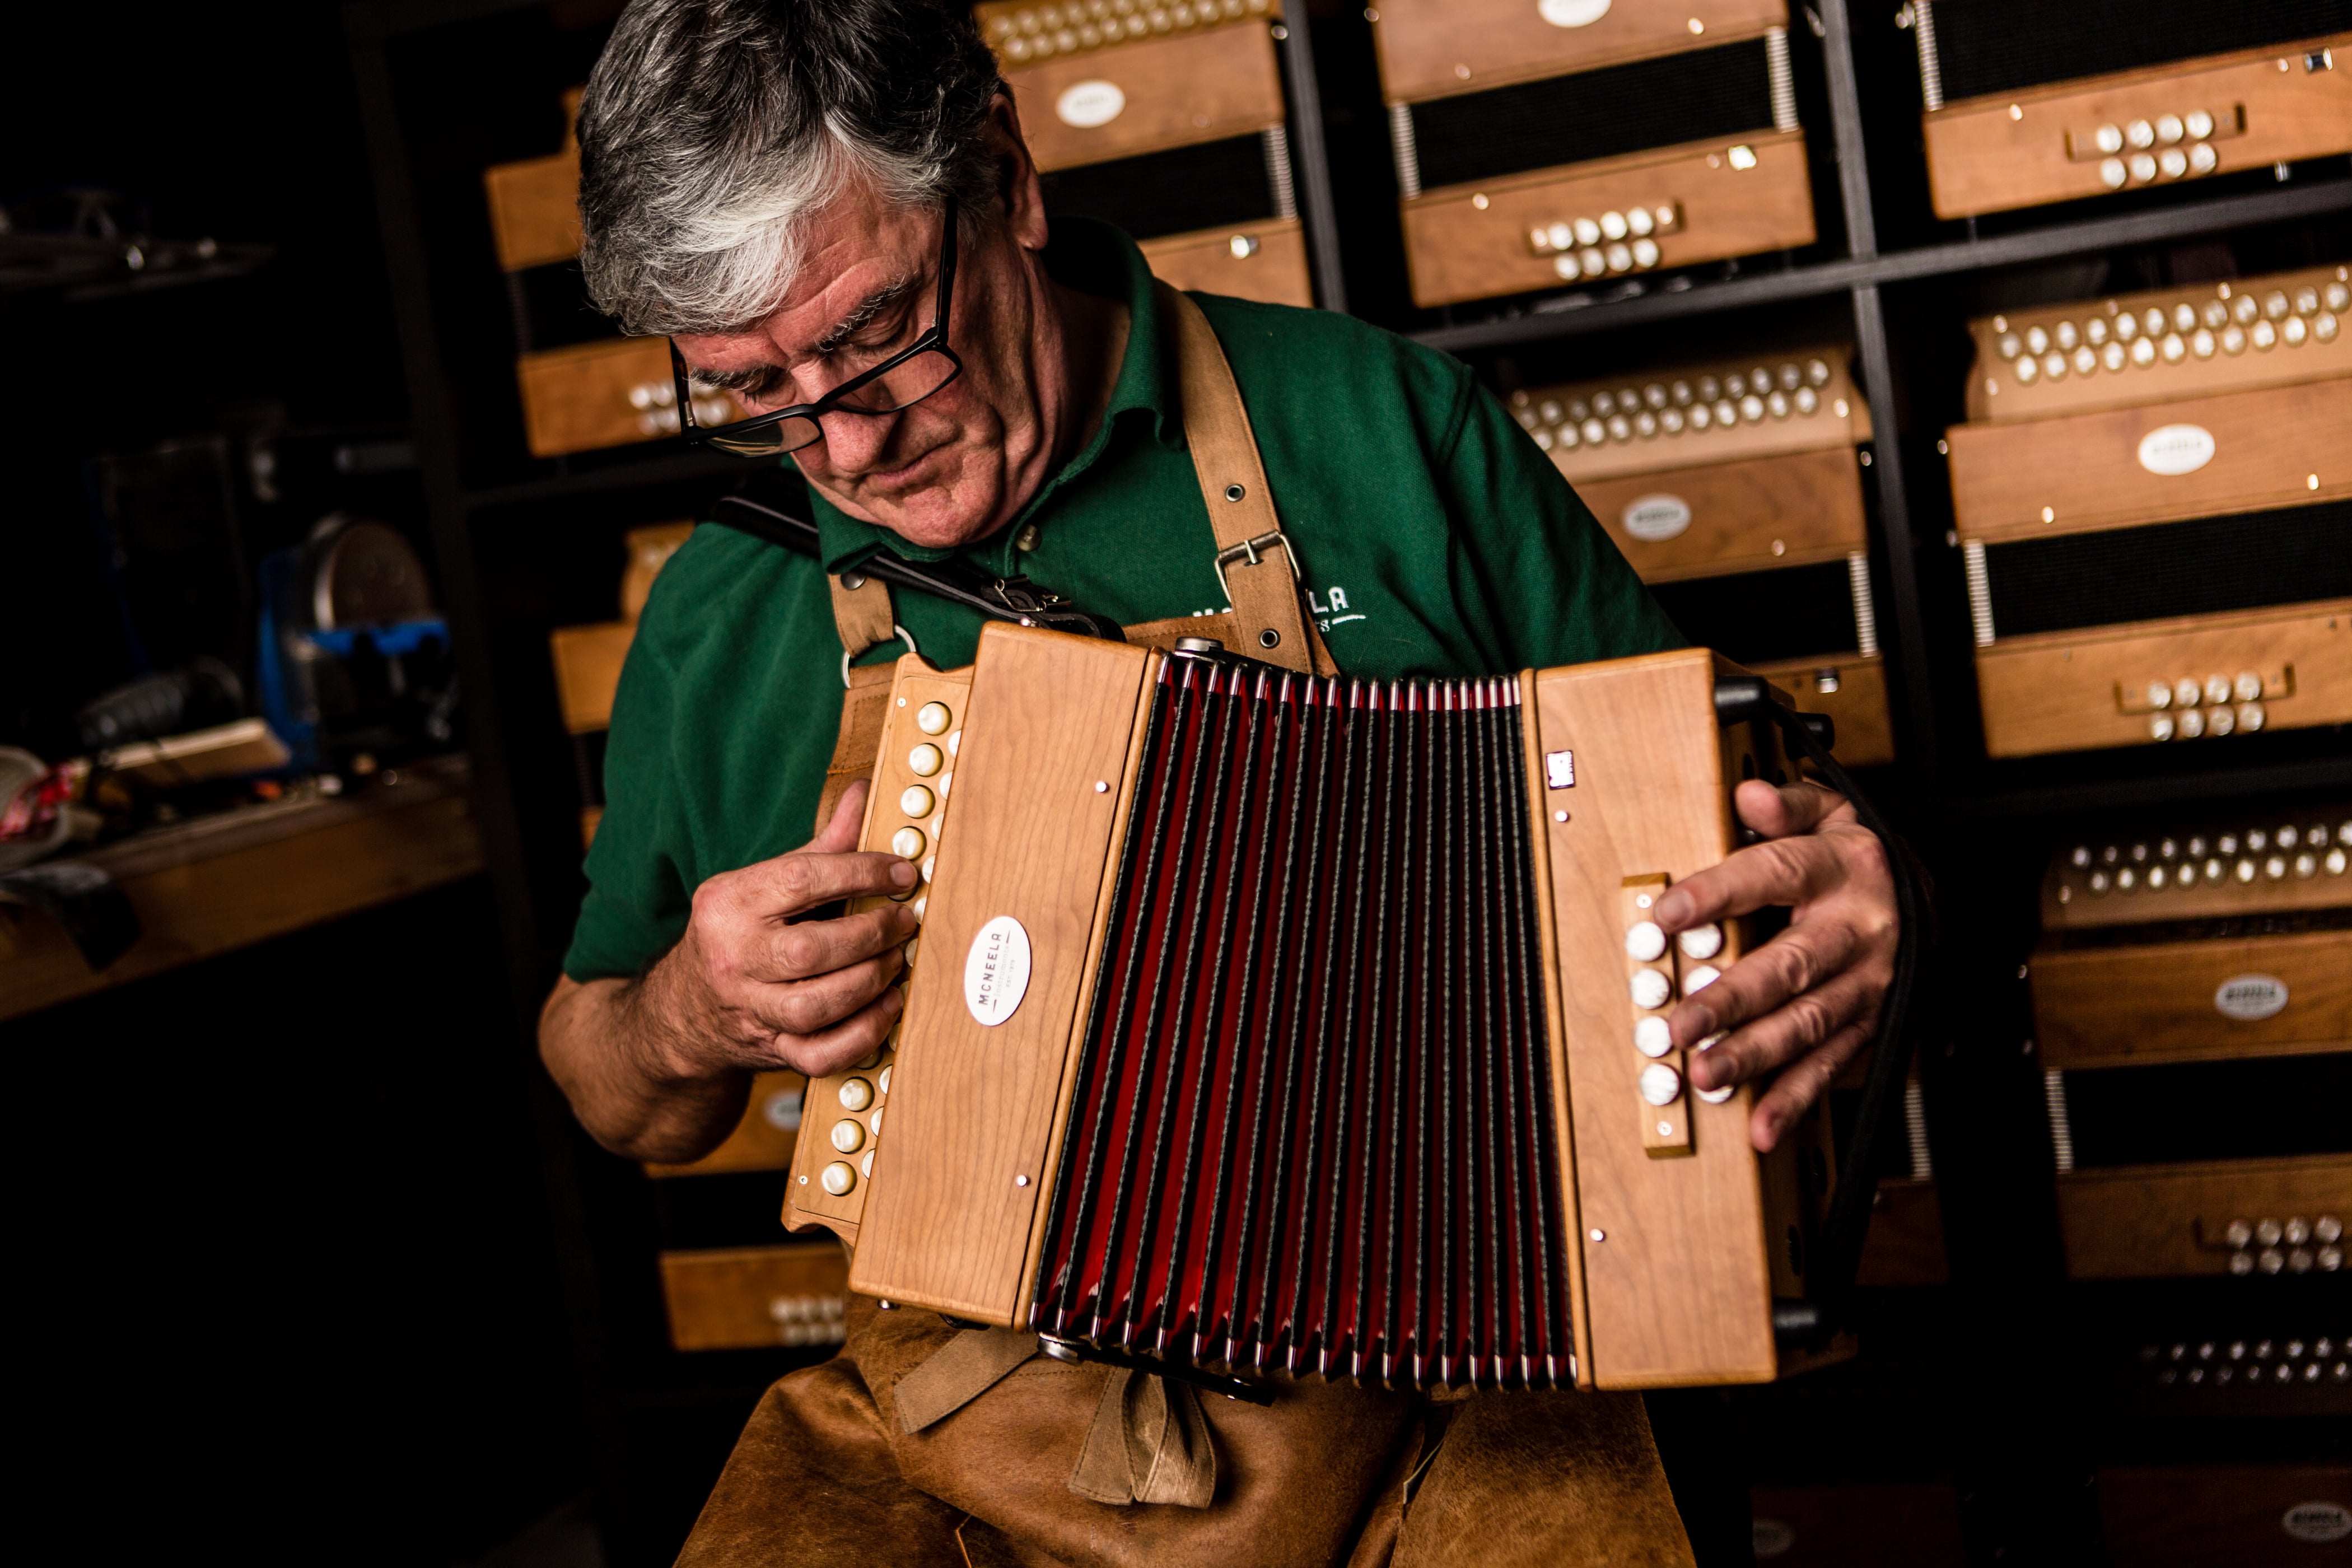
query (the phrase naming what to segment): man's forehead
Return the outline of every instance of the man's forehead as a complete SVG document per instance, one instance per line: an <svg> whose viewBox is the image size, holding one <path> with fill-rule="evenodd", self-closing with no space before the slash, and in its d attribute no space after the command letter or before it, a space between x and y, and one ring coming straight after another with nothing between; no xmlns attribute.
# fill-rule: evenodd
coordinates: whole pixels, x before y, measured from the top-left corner
<svg viewBox="0 0 2352 1568"><path fill-rule="evenodd" d="M786 353L802 354L876 294L903 284L921 271L929 241L922 210L876 200L860 191L837 198L814 216L807 229L796 276L779 308L761 324L761 333Z"/></svg>

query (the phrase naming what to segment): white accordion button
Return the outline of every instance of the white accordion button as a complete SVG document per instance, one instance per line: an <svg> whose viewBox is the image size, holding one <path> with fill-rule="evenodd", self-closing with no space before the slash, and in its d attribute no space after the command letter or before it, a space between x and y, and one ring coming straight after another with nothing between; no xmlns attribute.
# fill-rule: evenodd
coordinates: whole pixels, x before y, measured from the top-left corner
<svg viewBox="0 0 2352 1568"><path fill-rule="evenodd" d="M1664 1107L1671 1104L1680 1096L1682 1086L1681 1075L1673 1068L1663 1063L1654 1062L1643 1069L1639 1080L1640 1092L1644 1101L1654 1107Z"/></svg>
<svg viewBox="0 0 2352 1568"><path fill-rule="evenodd" d="M856 1173L853 1167L845 1162L836 1161L825 1166L821 1173L821 1183L826 1192L835 1196L845 1195L856 1186Z"/></svg>
<svg viewBox="0 0 2352 1568"><path fill-rule="evenodd" d="M1661 970L1644 967L1632 976L1631 990L1634 1005L1644 1010L1654 1010L1665 1005L1672 995L1672 982Z"/></svg>
<svg viewBox="0 0 2352 1568"><path fill-rule="evenodd" d="M1696 967L1686 975L1685 984L1685 994L1693 994L1713 984L1722 976L1719 971L1711 965L1701 964Z"/></svg>
<svg viewBox="0 0 2352 1568"><path fill-rule="evenodd" d="M866 1129L855 1120L844 1119L836 1122L831 1131L830 1141L836 1150L845 1153L854 1152L863 1146L866 1137Z"/></svg>
<svg viewBox="0 0 2352 1568"><path fill-rule="evenodd" d="M935 799L931 790L920 784L909 785L902 794L899 804L901 811L906 816L919 820L929 816L934 808Z"/></svg>
<svg viewBox="0 0 2352 1568"><path fill-rule="evenodd" d="M1646 1057L1656 1058L1664 1056L1672 1047L1670 1028L1666 1019L1661 1016L1652 1016L1642 1018L1636 1022L1633 1032L1635 1048Z"/></svg>
<svg viewBox="0 0 2352 1568"><path fill-rule="evenodd" d="M908 769L918 776L927 778L938 773L944 765L945 759L940 748L928 742L913 747L908 755Z"/></svg>
<svg viewBox="0 0 2352 1568"><path fill-rule="evenodd" d="M1680 949L1685 956L1697 960L1710 960L1721 952L1724 943L1723 932L1717 924L1710 922L1682 932L1677 939Z"/></svg>
<svg viewBox="0 0 2352 1568"><path fill-rule="evenodd" d="M1634 922L1627 931L1625 944L1627 954L1638 962L1648 963L1662 957L1665 951L1665 937L1661 928L1652 920Z"/></svg>
<svg viewBox="0 0 2352 1568"><path fill-rule="evenodd" d="M936 736L947 731L952 721L951 713L946 705L939 702L929 702L920 708L916 716L917 726L926 734Z"/></svg>
<svg viewBox="0 0 2352 1568"><path fill-rule="evenodd" d="M919 829L906 826L897 831L890 841L892 851L900 857L910 860L923 854L926 847L925 837Z"/></svg>
<svg viewBox="0 0 2352 1568"><path fill-rule="evenodd" d="M1715 1089L1693 1090L1698 1100L1707 1104L1722 1104L1728 1100L1736 1091L1736 1086L1727 1084Z"/></svg>
<svg viewBox="0 0 2352 1568"><path fill-rule="evenodd" d="M862 1078L851 1078L844 1082L837 1091L839 1102L844 1109L854 1113L865 1110L874 1099L873 1084Z"/></svg>

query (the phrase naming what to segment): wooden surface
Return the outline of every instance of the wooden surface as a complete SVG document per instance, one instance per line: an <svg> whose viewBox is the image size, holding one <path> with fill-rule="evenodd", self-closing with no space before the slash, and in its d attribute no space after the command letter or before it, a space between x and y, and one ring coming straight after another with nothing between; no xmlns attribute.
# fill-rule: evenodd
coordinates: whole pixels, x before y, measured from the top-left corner
<svg viewBox="0 0 2352 1568"><path fill-rule="evenodd" d="M896 836L908 828L920 837L913 858L919 869L934 868L953 776L970 702L971 669L942 672L916 654L898 659L884 714L859 844L864 850L896 853ZM793 1230L821 1225L855 1247L866 1209L887 1106L896 1087L897 1037L895 1032L879 1051L810 1085L806 1102L810 1133L794 1155L786 1193L784 1224ZM914 749L927 744L942 753L941 772L919 776L909 764ZM921 730L918 717L930 702L949 709L949 726L935 736ZM831 1136L845 1121L864 1126L866 1139L856 1149L844 1152ZM853 1184L839 1194L826 1190L823 1175L836 1164L848 1166ZM908 786L919 786L930 794L932 810L919 815L906 811ZM919 920L926 918L933 887L920 881L909 899ZM887 900L869 897L850 901L853 912L882 908ZM921 958L920 935L908 952L909 972Z"/></svg>
<svg viewBox="0 0 2352 1568"><path fill-rule="evenodd" d="M2030 966L2036 1037L2045 1067L2058 1070L2171 1060L2219 1059L2352 1049L2352 929L2217 940L2165 942L2038 952ZM2244 976L2268 977L2286 985L2285 1007L2267 1019L2240 1020L2221 1012L2215 1000L2227 982Z"/></svg>
<svg viewBox="0 0 2352 1568"><path fill-rule="evenodd" d="M2142 403L2168 402L2233 390L2352 374L2352 321L2343 308L2328 308L2329 288L2352 288L2352 267L2334 265L2238 279L2149 290L2068 304L2036 307L1979 318L1969 322L1976 355L1965 405L1971 422L2040 417ZM2094 322L2105 323L2107 340L2095 353L2118 342L2113 325L2125 314L2142 323L2150 309L2166 318L2163 333L2147 334L2143 325L2134 330L2160 346L2150 364L2127 362L2121 372L2101 367L2085 375L2071 363L2063 377L2052 377L2038 368L2031 383L2020 378L2017 365L2028 357L2028 336L2039 327L2055 352L2075 353L2091 345L2084 331ZM2237 325L2247 300L2278 331L2289 317L2302 321L2305 334L2299 344L2282 338L2266 350L2247 342L2237 353L2227 353L2209 318L2217 305ZM2168 362L2160 351L2164 334L2182 335L2181 358ZM2215 336L2207 354L2200 356L2192 347L2200 328ZM2182 334L2177 313L2184 304L2197 314L2197 322ZM2316 296L2316 309L2297 315L2295 301L2305 290ZM2070 323L2075 331L2072 349L2063 349L2056 333ZM2323 314L2336 320L2332 338L2314 331ZM2274 294L2285 300L2284 316L2266 309ZM2004 339L2016 340L2016 355L2001 353Z"/></svg>
<svg viewBox="0 0 2352 1568"><path fill-rule="evenodd" d="M2330 870L2330 850L2340 851L2335 865L2352 860L2352 801L2337 801L2294 810L2265 810L2258 816L2181 816L2140 826L2132 833L2084 836L2054 848L2042 885L2042 917L2045 930L2096 928L2167 921L2285 913L2352 904L2352 869ZM2197 877L2184 887L2177 878L2181 866L2194 862ZM2279 842L2282 828L2296 835L2292 846ZM2150 870L2165 872L2161 886L2150 883ZM2131 871L2130 886L2121 886L2119 872ZM2105 889L2093 886L2094 873L2105 876ZM2088 864L2073 864L2078 849ZM2209 861L2218 873L2206 875Z"/></svg>
<svg viewBox="0 0 2352 1568"><path fill-rule="evenodd" d="M2265 729L2352 723L2352 600L2336 600L2279 610L2258 610L2004 639L1977 651L1976 663L1987 750L1993 756L2015 756L2153 743L2223 746L2231 737L2154 742L2144 695L2151 682L2252 671L2264 681Z"/></svg>
<svg viewBox="0 0 2352 1568"><path fill-rule="evenodd" d="M633 621L621 621L555 629L550 636L550 647L565 730L573 735L608 729L618 680L636 628Z"/></svg>
<svg viewBox="0 0 2352 1568"><path fill-rule="evenodd" d="M1053 1178L1051 1134L1062 1112L1099 918L1150 676L1161 656L1146 649L992 624L982 631L960 758L953 834L943 844L922 940L930 953L919 963L900 1034L896 1104L853 1267L856 1290L1006 1326L1026 1319L1035 1212ZM1025 929L1034 963L1024 1000L1003 1022L983 1027L966 1006L963 984L966 958L983 924L1009 915Z"/></svg>
<svg viewBox="0 0 2352 1568"><path fill-rule="evenodd" d="M1534 253L1528 237L1532 229L1636 205L1674 205L1682 215L1678 230L1658 237L1662 269L1810 244L1816 236L1803 134L1763 128L1745 137L1660 149L1439 189L1402 203L1402 219L1413 300L1425 307L1566 286L1550 256ZM1737 170L1727 154L1732 145L1748 146L1755 155L1755 167ZM1588 282L1608 283L1636 273L1614 273Z"/></svg>
<svg viewBox="0 0 2352 1568"><path fill-rule="evenodd" d="M1534 0L1381 0L1373 30L1384 99L1391 103L1425 100L1643 58L1734 43L1788 23L1786 0L1696 0L1672 5L1638 0L1619 0L1585 26L1560 26L1545 20Z"/></svg>
<svg viewBox="0 0 2352 1568"><path fill-rule="evenodd" d="M792 1163L807 1081L802 1075L785 1070L755 1074L743 1118L723 1143L698 1161L679 1164L647 1163L644 1168L650 1176L664 1178L787 1169Z"/></svg>
<svg viewBox="0 0 2352 1568"><path fill-rule="evenodd" d="M1990 542L2294 506L2352 496L2352 375L2336 375L2315 383L2255 389L2153 405L2019 422L1958 425L1947 433L1956 521L1962 540ZM2182 424L2208 431L2214 446L2212 458L2190 474L2153 473L2139 461L2140 443L2153 431Z"/></svg>
<svg viewBox="0 0 2352 1568"><path fill-rule="evenodd" d="M1515 417L1580 493L1600 480L1727 465L1751 458L1851 448L1872 438L1867 405L1853 383L1843 345L1822 345L1768 355L1661 366L1638 374L1530 387L1512 392L1507 401ZM1822 366L1815 410L1807 415L1791 401L1787 415L1774 415L1760 393L1759 405L1744 413L1736 406L1753 390L1759 373L1786 397L1785 383L1793 376L1801 386L1813 386L1816 363ZM1727 423L1711 416L1704 430L1689 421L1689 406L1700 402L1708 380L1715 382L1716 402L1731 401L1738 418ZM1667 407L1684 411L1684 428L1668 430L1660 416ZM1634 409L1649 411L1659 423L1646 432ZM1591 439L1586 421L1601 420L1601 439ZM1563 434L1572 425L1581 431L1571 446ZM1622 433L1608 425L1617 416L1626 418Z"/></svg>
<svg viewBox="0 0 2352 1568"><path fill-rule="evenodd" d="M1041 173L1241 136L1283 124L1286 112L1275 43L1263 24L1225 26L1155 37L1008 69L1004 76L1020 107L1024 132ZM1065 94L1082 84L1098 93L1097 83L1117 89L1125 102L1117 114L1100 125L1072 123L1058 111Z"/></svg>
<svg viewBox="0 0 2352 1568"><path fill-rule="evenodd" d="M565 261L577 255L583 238L577 202L580 168L577 148L573 147L549 157L495 165L483 172L493 239L501 269L512 271Z"/></svg>
<svg viewBox="0 0 2352 1568"><path fill-rule="evenodd" d="M1139 247L1154 274L1177 289L1233 296L1269 303L1310 307L1314 304L1312 279L1303 226L1297 220L1276 218L1212 230L1170 236L1141 242ZM1236 253L1235 239L1254 241L1256 248L1245 255Z"/></svg>
<svg viewBox="0 0 2352 1568"><path fill-rule="evenodd" d="M623 536L626 556L620 593L622 619L632 622L637 619L658 574L679 547L689 538L697 524L692 519L631 529Z"/></svg>
<svg viewBox="0 0 2352 1568"><path fill-rule="evenodd" d="M668 431L661 426L648 428L645 421L658 410L639 409L629 403L629 392L639 387L671 395L669 351L661 338L614 338L524 354L515 361L515 380L521 388L523 426L533 458L559 458L566 454L657 439Z"/></svg>
<svg viewBox="0 0 2352 1568"><path fill-rule="evenodd" d="M2055 1177L2057 1204L2070 1277L2079 1279L2226 1276L2231 1247L2221 1237L2231 1219L2336 1216L2340 1223L2352 1223L2352 1155L2313 1155L2272 1159L2139 1166L2066 1173Z"/></svg>
<svg viewBox="0 0 2352 1568"><path fill-rule="evenodd" d="M1669 582L1815 563L1869 549L1857 455L1850 445L1725 462L1674 470L1577 481L1578 492L1645 583ZM1689 524L1671 539L1642 538L1628 524L1640 508L1663 497L1688 510ZM1827 422L1827 407L1815 416Z"/></svg>
<svg viewBox="0 0 2352 1568"><path fill-rule="evenodd" d="M2218 175L2352 151L2352 74L2343 68L2352 34L2224 55L1962 100L1925 115L1924 133L1932 202L1938 216L1951 218L2106 194L2096 153L2070 158L2070 147L2086 147L2098 126L2205 110L2225 127L2233 126L2242 108L2244 133L2214 137ZM2336 52L2336 69L2307 73L2301 63L2305 52L2332 47Z"/></svg>
<svg viewBox="0 0 2352 1568"><path fill-rule="evenodd" d="M659 1266L673 1347L680 1352L764 1348L785 1343L839 1343L840 1309L846 1303L846 1263L841 1247L829 1240L792 1245L661 1254Z"/></svg>
<svg viewBox="0 0 2352 1568"><path fill-rule="evenodd" d="M1619 901L1627 878L1660 874L1677 880L1720 861L1733 846L1724 746L1735 738L1716 728L1712 696L1717 660L1702 649L1538 672L1533 680L1540 752L1574 751L1574 785L1543 794L1585 1286L1594 1382L1613 1388L1769 1380L1779 1368L1769 1319L1775 1237L1766 1235L1764 1173L1745 1135L1754 1091L1744 1088L1721 1106L1682 1100L1693 1143L1689 1157L1651 1158L1643 1146L1652 1118L1636 1083L1648 1060L1633 1048ZM1738 933L1728 931L1721 967L1739 952Z"/></svg>
<svg viewBox="0 0 2352 1568"><path fill-rule="evenodd" d="M2305 1534L2326 1534L2335 1510L2352 1510L2352 1468L2339 1463L2101 1468L2096 1478L2099 1514L2108 1562L2126 1568L2311 1568L2352 1562L2352 1543L2299 1539L2288 1527L2292 1514Z"/></svg>
<svg viewBox="0 0 2352 1568"><path fill-rule="evenodd" d="M0 903L0 1020L15 1016L444 885L480 871L483 862L461 760L451 757L396 770L397 780L349 798L307 799L249 807L145 833L72 858L104 868L121 886L143 928L141 939L102 973L92 973L52 919L28 908Z"/></svg>
<svg viewBox="0 0 2352 1568"><path fill-rule="evenodd" d="M1921 1482L1836 1482L1795 1486L1756 1486L1750 1490L1757 1562L1774 1568L1963 1568L1968 1564L1960 1492L1948 1483Z"/></svg>
<svg viewBox="0 0 2352 1568"><path fill-rule="evenodd" d="M1895 746L1884 659L1881 655L1832 654L1801 659L1756 664L1748 668L1788 694L1798 710L1827 714L1834 724L1833 755L1847 767L1880 765L1895 760ZM1837 681L1837 690L1826 693L1820 689L1824 673Z"/></svg>
<svg viewBox="0 0 2352 1568"><path fill-rule="evenodd" d="M1946 1283L1950 1276L1938 1195L1931 1179L1891 1178L1880 1182L1855 1282L1865 1287L1909 1287Z"/></svg>

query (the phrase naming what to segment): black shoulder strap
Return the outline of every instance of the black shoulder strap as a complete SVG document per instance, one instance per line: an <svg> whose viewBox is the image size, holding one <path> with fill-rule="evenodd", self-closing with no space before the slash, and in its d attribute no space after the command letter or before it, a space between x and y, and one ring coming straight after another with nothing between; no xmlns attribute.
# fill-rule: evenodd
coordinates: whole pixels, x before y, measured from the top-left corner
<svg viewBox="0 0 2352 1568"><path fill-rule="evenodd" d="M1032 586L1024 576L997 577L954 559L927 563L908 562L885 550L860 563L850 571L961 605L991 618L1111 640L1124 640L1118 623L1080 610L1060 595ZM823 559L815 523L741 495L719 499L709 520L813 559Z"/></svg>

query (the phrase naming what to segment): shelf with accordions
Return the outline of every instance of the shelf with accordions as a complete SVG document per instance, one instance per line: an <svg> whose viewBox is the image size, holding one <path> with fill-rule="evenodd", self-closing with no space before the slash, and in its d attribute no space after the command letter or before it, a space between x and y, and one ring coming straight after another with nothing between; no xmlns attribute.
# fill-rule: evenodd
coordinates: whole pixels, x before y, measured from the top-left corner
<svg viewBox="0 0 2352 1568"><path fill-rule="evenodd" d="M2343 1225L2352 1218L2352 1140L2340 1110L2352 1076L2352 804L2340 800L2264 813L2149 821L2056 847L2042 882L2043 941L2029 966L2037 1049L2045 1078L2069 1268L2078 1278L2332 1273L2343 1268Z"/></svg>
<svg viewBox="0 0 2352 1568"><path fill-rule="evenodd" d="M1139 241L1156 275L1177 287L1301 306L1315 303L1306 241L1296 202L1284 85L1273 26L1282 15L1276 0L1237 0L1169 8L1128 2L1082 9L1019 0L992 0L973 9L1022 112L1024 133L1042 176L1048 212L1097 217L1116 224Z"/></svg>
<svg viewBox="0 0 2352 1568"><path fill-rule="evenodd" d="M1374 31L1401 196L1407 263L1414 302L1426 307L1639 275L1809 244L1815 238L1811 182L1790 60L1785 5L1745 3L1681 10L1665 25L1663 7L1559 7L1560 21L1529 18L1523 6L1409 0L1376 8Z"/></svg>
<svg viewBox="0 0 2352 1568"><path fill-rule="evenodd" d="M2345 464L2343 431L2352 428L2352 352L2345 342L2352 273L2338 266L1987 318L1971 324L1979 358L1968 382L1970 421L1947 432L1953 506L1964 558L1987 751L1998 757L2194 740L2352 722L2352 468Z"/></svg>
<svg viewBox="0 0 2352 1568"><path fill-rule="evenodd" d="M2338 56L2352 45L2352 14L2337 0L2273 0L2241 5L2081 4L2052 6L2033 0L1914 1L1928 182L1937 216L1958 217L2179 184L2352 152L2352 71Z"/></svg>
<svg viewBox="0 0 2352 1568"><path fill-rule="evenodd" d="M1687 637L1718 649L1787 689L1801 707L1833 718L1838 756L1852 766L1886 763L1894 757L1859 464L1872 431L1866 404L1851 379L1844 348L1829 347L1513 392L1513 415L1568 479Z"/></svg>

